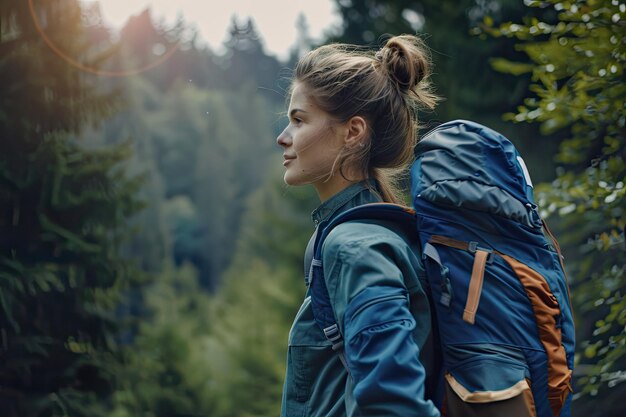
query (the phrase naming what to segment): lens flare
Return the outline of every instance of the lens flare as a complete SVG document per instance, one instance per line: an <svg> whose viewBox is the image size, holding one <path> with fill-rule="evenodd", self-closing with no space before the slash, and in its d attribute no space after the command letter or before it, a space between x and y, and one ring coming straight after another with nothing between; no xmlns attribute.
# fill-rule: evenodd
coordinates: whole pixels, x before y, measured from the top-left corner
<svg viewBox="0 0 626 417"><path fill-rule="evenodd" d="M104 70L80 62L68 54L56 45L45 32L38 17L32 0L28 0L28 4L30 12L35 28L43 40L53 52L69 64L78 69L95 75L111 77L125 77L140 74L156 67L162 64L172 57L181 45L181 40L177 42L167 50L161 44L158 52L153 50L154 54L159 56L157 60L137 68L121 70Z"/></svg>

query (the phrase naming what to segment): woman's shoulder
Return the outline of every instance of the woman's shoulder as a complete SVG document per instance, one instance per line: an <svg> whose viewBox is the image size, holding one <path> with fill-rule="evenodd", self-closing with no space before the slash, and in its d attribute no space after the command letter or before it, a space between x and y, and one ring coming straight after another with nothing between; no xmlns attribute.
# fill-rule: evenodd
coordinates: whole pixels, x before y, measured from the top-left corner
<svg viewBox="0 0 626 417"><path fill-rule="evenodd" d="M415 240L395 229L393 224L382 223L378 221L364 221L360 220L340 224L330 232L322 247L322 263L324 267L324 275L331 298L337 300L336 294L343 294L343 298L350 299L364 289L371 286L403 286L411 292L422 291L418 281L423 274L423 267L419 250L415 245Z"/></svg>
<svg viewBox="0 0 626 417"><path fill-rule="evenodd" d="M362 255L371 250L385 250L382 248L390 248L404 252L411 244L406 235L390 225L379 221L359 220L357 221L351 221L340 224L330 231L323 244L322 251L324 257L331 256L339 256Z"/></svg>

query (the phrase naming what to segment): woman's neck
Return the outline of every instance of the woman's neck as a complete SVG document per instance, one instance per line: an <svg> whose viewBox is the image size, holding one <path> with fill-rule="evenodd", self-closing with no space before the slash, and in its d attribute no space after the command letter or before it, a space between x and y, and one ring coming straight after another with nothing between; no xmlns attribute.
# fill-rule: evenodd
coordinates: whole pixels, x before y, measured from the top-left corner
<svg viewBox="0 0 626 417"><path fill-rule="evenodd" d="M341 175L337 175L325 182L315 183L314 185L318 194L319 198L322 203L326 201L338 193L342 191L352 185L361 181L366 178L360 178L352 180L348 180Z"/></svg>

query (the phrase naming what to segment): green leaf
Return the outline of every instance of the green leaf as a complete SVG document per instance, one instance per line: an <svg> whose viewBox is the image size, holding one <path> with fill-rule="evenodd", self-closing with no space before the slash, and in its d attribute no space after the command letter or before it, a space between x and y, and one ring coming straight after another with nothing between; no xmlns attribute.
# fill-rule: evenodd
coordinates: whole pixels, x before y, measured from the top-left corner
<svg viewBox="0 0 626 417"><path fill-rule="evenodd" d="M517 76L528 73L532 72L534 68L532 64L517 62L510 61L506 59L500 58L493 58L489 60L490 64L495 70L500 72L507 73Z"/></svg>
<svg viewBox="0 0 626 417"><path fill-rule="evenodd" d="M2 307L5 317L15 332L16 333L20 333L20 326L13 316L12 304L3 291L0 291L0 307Z"/></svg>

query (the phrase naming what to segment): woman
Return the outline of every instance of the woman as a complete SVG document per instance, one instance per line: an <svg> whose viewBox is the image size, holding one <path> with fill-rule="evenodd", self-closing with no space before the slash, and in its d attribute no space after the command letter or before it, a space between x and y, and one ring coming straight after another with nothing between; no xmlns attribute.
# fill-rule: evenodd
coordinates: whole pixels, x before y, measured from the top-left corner
<svg viewBox="0 0 626 417"><path fill-rule="evenodd" d="M348 222L337 226L325 240L323 248L324 274L334 314L345 341L345 367L314 320L308 293L290 331L287 371L283 394L282 416L439 416L431 400L428 377L434 374L430 311L422 283L423 271L418 252L401 232L375 222ZM380 201L397 203L401 201L393 184L393 173L402 172L412 157L416 134L418 107L433 108L436 101L427 84L430 66L426 49L421 40L411 34L390 38L376 54L345 45L326 45L308 53L298 62L290 91L289 124L276 140L284 150L285 182L289 185L313 184L322 203L312 214L316 226L355 206ZM314 235L305 253L305 271L310 263Z"/></svg>

